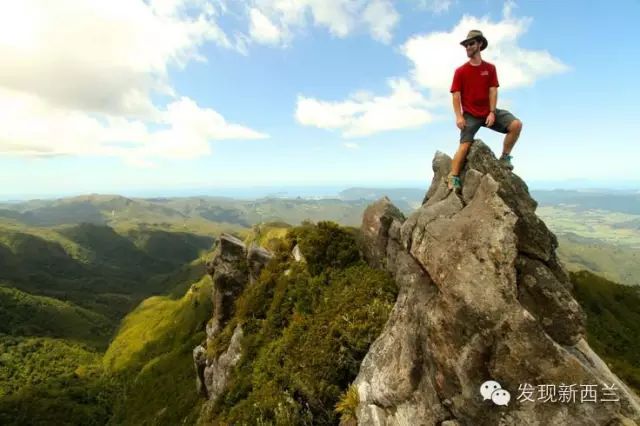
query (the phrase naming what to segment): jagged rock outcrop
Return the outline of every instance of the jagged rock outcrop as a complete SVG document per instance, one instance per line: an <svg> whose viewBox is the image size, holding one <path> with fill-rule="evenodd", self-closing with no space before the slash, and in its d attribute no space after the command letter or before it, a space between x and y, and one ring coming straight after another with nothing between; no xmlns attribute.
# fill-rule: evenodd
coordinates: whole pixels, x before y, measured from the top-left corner
<svg viewBox="0 0 640 426"><path fill-rule="evenodd" d="M236 326L228 347L223 353L214 359L208 359L206 347L224 327L229 320L233 316L235 300L247 286L258 278L262 270L273 256L269 251L259 246L251 246L248 250L242 241L229 234L222 234L214 251L212 259L207 264L207 271L213 282L212 298L213 306L213 313L212 318L206 327L207 335L207 343L197 346L193 351L194 366L196 371L196 381L197 391L203 396L213 401L225 388L230 371L241 357L241 349L240 342L243 335L243 331L240 325Z"/></svg>
<svg viewBox="0 0 640 426"><path fill-rule="evenodd" d="M557 240L535 213L536 203L530 196L526 184L516 175L501 166L489 148L479 140L471 148L461 175L463 190L459 196L445 187L452 159L438 152L433 161L434 178L421 207L407 218L385 197L368 207L362 218L363 252L371 266L384 268L394 275L400 289L398 298L383 332L370 348L355 382L360 400L357 412L359 425L605 425L640 423L640 399L616 377L590 348L584 339L585 315L572 295L570 279L556 257ZM581 385L615 385L617 402L531 402L522 398L521 386L576 384L579 394ZM486 380L495 380L512 395L508 405L497 405L481 396L480 387Z"/></svg>
<svg viewBox="0 0 640 426"><path fill-rule="evenodd" d="M247 256L247 260L249 268L250 280L251 283L258 279L261 271L272 258L272 254L266 249L259 246L252 246L248 251Z"/></svg>
<svg viewBox="0 0 640 426"><path fill-rule="evenodd" d="M206 265L208 274L212 277L213 285L212 293L213 309L213 317L207 326L207 335L211 338L220 330L232 315L235 300L249 282L249 268L247 260L247 252L244 242L228 234L222 234L212 258Z"/></svg>
<svg viewBox="0 0 640 426"><path fill-rule="evenodd" d="M207 397L214 400L224 391L231 371L240 359L242 354L241 349L241 340L243 336L243 331L241 326L237 324L228 347L226 351L221 354L218 358L208 362L204 369L204 384L207 391Z"/></svg>

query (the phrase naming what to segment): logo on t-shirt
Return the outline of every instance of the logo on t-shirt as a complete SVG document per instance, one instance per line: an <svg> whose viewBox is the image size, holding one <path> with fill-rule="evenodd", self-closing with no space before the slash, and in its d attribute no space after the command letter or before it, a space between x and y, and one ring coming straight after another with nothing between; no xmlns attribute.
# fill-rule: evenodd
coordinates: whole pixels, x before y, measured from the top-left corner
<svg viewBox="0 0 640 426"><path fill-rule="evenodd" d="M487 70L483 70L485 71L482 71L480 75L483 76L487 76L489 75L489 71Z"/></svg>

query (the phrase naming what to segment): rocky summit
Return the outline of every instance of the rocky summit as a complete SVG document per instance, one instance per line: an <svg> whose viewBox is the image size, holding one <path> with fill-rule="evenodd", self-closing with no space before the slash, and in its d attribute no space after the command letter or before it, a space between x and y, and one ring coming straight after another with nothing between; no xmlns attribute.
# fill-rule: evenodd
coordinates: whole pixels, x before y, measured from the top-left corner
<svg viewBox="0 0 640 426"><path fill-rule="evenodd" d="M462 190L459 194L447 189L446 179L451 167L451 159L438 151L433 160L434 178L421 206L407 218L386 196L369 206L364 213L359 238L361 253L370 267L387 271L396 282L399 294L382 332L368 349L353 384L357 394L353 404L353 415L345 424L375 425L573 425L640 425L640 399L604 363L585 340L585 314L573 296L571 280L556 255L557 239L536 214L536 204L523 180L502 166L483 141L474 141L461 174ZM198 390L212 404L223 393L242 354L243 327L240 323L228 328L227 344L215 352L210 345L232 319L236 298L256 280L273 255L260 247L249 247L231 235L222 235L212 260L207 264L213 283L213 316L207 327L207 341L193 351ZM306 263L305 254L296 244L290 255L299 265Z"/></svg>
<svg viewBox="0 0 640 426"><path fill-rule="evenodd" d="M451 158L438 151L433 160L433 180L421 206L407 218L385 197L370 205L364 213L362 227L364 255L370 265L387 270L393 275L400 289L398 298L383 332L372 345L363 361L355 383L359 397L357 412L358 425L640 425L640 400L591 349L585 339L585 315L572 295L572 285L556 254L557 240L535 213L537 203L531 197L524 181L501 165L487 145L476 139L471 148L461 174L462 194L447 190L446 179L451 167Z"/></svg>

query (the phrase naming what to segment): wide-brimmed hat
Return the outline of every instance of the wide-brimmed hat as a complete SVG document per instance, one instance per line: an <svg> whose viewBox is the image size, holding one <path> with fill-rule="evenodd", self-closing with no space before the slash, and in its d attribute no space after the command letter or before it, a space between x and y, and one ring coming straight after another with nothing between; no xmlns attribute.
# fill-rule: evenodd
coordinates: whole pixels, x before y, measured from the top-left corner
<svg viewBox="0 0 640 426"><path fill-rule="evenodd" d="M477 39L483 43L483 45L480 50L482 51L483 50L487 47L488 43L487 39L483 36L482 32L478 30L471 30L468 34L466 39L459 43L464 46L467 42L473 40L473 39Z"/></svg>

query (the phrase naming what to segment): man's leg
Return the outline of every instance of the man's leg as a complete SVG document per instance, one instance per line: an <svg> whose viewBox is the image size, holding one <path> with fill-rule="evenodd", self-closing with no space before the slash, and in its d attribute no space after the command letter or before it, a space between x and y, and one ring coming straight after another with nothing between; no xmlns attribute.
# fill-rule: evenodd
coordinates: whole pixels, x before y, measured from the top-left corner
<svg viewBox="0 0 640 426"><path fill-rule="evenodd" d="M483 121L467 113L464 113L465 122L465 126L460 133L460 143L457 151L453 158L451 172L447 180L449 189L454 189L458 192L461 188L461 183L459 177L460 170L461 170L475 135L481 126Z"/></svg>
<svg viewBox="0 0 640 426"><path fill-rule="evenodd" d="M504 138L503 147L503 151L502 156L509 155L515 144L519 138L522 127L522 123L519 119L514 119L508 126L508 131Z"/></svg>
<svg viewBox="0 0 640 426"><path fill-rule="evenodd" d="M466 158L469 149L473 141L467 142L461 142L457 151L452 161L451 174L454 176L458 176L463 163Z"/></svg>
<svg viewBox="0 0 640 426"><path fill-rule="evenodd" d="M449 190L454 190L457 192L461 192L461 182L459 176L460 170L466 158L469 148L473 141L468 142L461 142L457 151L452 161L452 166L451 171L447 179L447 186Z"/></svg>

